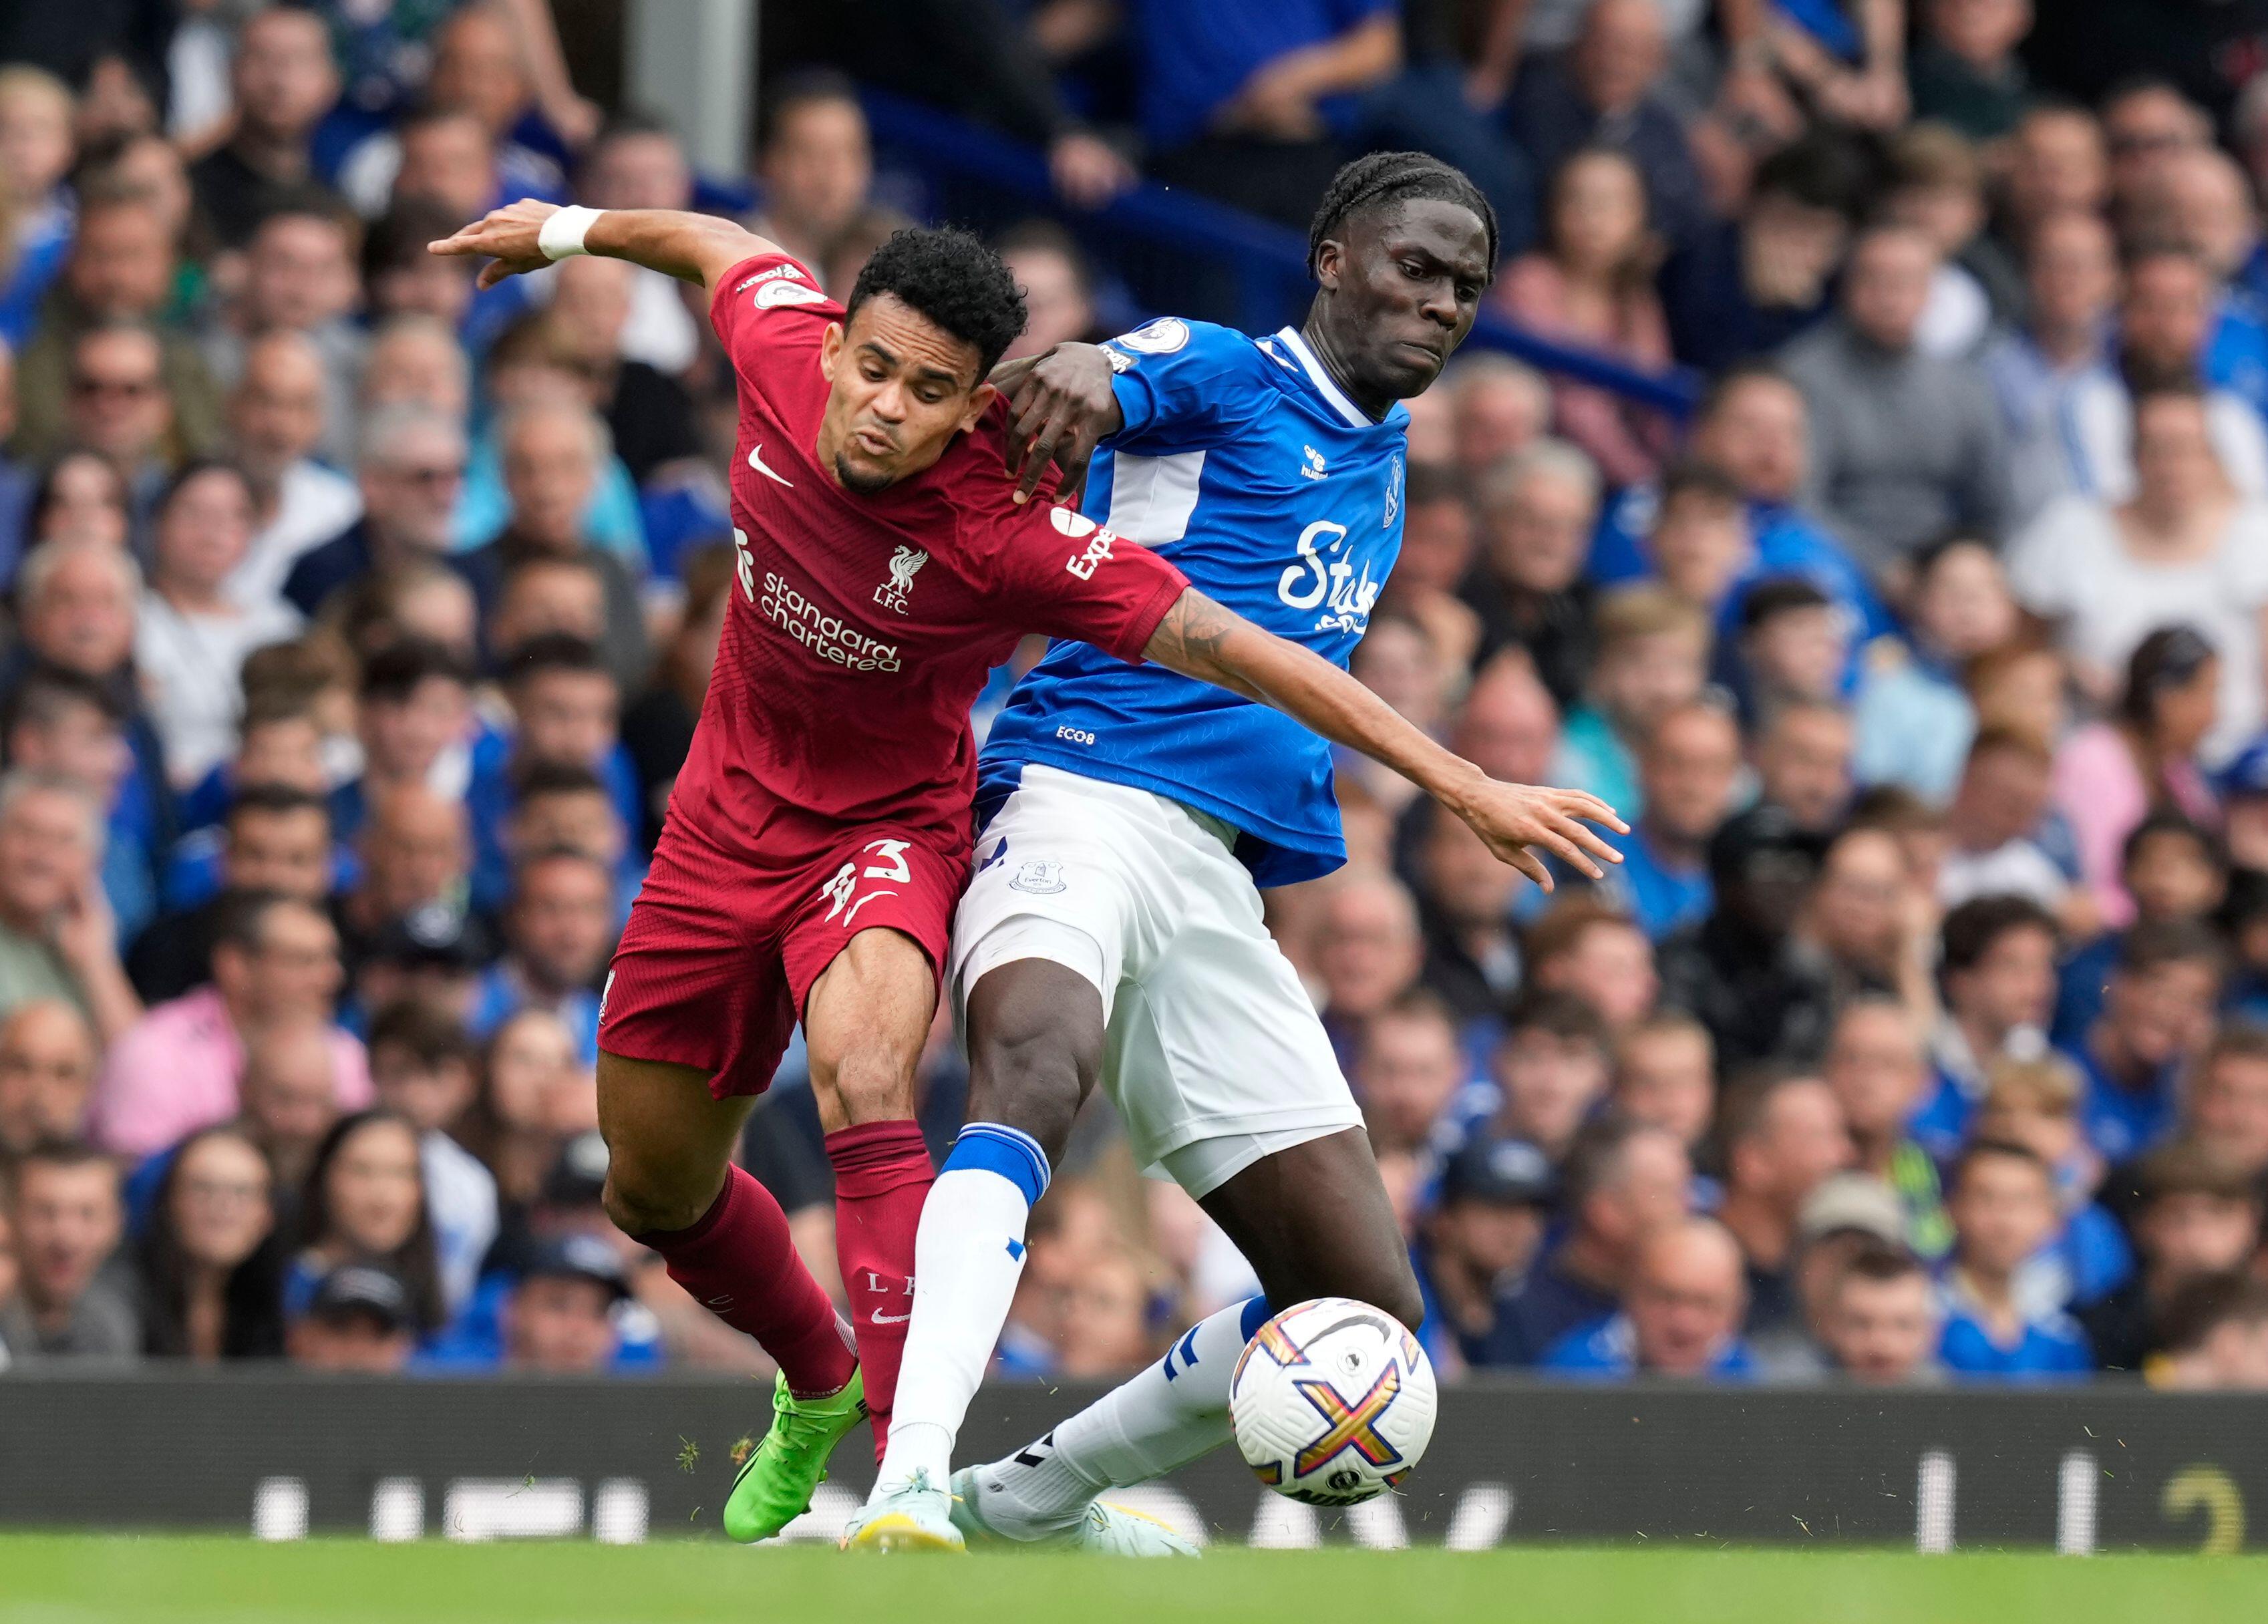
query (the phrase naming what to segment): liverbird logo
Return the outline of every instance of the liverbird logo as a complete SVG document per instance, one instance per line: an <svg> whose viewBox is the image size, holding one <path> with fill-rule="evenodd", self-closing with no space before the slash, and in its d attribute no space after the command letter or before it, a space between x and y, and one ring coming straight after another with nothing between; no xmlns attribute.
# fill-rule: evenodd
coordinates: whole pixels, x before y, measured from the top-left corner
<svg viewBox="0 0 2268 1624"><path fill-rule="evenodd" d="M908 613L908 600L916 575L929 560L929 554L924 550L901 544L888 563L889 579L877 587L873 600L901 614Z"/></svg>

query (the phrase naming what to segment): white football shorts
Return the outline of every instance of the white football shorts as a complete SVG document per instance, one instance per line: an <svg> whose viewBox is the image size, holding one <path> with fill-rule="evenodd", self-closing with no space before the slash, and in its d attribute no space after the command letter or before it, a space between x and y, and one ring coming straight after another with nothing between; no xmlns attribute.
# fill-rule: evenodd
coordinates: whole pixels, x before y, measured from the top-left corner
<svg viewBox="0 0 2268 1624"><path fill-rule="evenodd" d="M1266 928L1257 888L1232 850L1236 831L1219 819L1152 792L1031 765L978 841L976 871L956 912L947 984L964 1032L967 993L986 972L1018 959L1041 958L1065 966L1098 988L1107 1023L1101 1084L1120 1111L1139 1163L1158 1167L1200 1198L1264 1156L1363 1123L1311 1000Z"/></svg>

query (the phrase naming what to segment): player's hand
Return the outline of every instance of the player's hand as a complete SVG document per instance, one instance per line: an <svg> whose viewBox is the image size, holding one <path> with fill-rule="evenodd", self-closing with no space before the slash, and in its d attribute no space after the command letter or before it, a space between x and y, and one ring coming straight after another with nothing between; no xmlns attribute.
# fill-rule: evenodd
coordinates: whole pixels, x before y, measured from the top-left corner
<svg viewBox="0 0 2268 1624"><path fill-rule="evenodd" d="M492 261L482 268L475 286L485 290L512 276L541 269L550 262L539 246L539 234L543 224L559 206L527 198L495 210L447 239L429 244L429 253L452 256L490 256Z"/></svg>
<svg viewBox="0 0 2268 1624"><path fill-rule="evenodd" d="M995 368L990 380L1009 400L1009 425L1005 452L1009 472L1016 480L1012 500L1020 504L1029 500L1051 465L1062 472L1061 502L1075 503L1085 481L1089 462L1098 442L1123 425L1123 417L1111 385L1115 373L1105 351L1098 345L1076 342L1059 344L1040 356L1006 362Z"/></svg>
<svg viewBox="0 0 2268 1624"><path fill-rule="evenodd" d="M1595 881L1605 877L1600 863L1620 863L1622 855L1587 824L1596 824L1625 834L1629 827L1606 802L1580 790L1507 783L1484 777L1476 789L1452 800L1451 806L1500 859L1550 893L1555 884L1542 853L1556 856Z"/></svg>

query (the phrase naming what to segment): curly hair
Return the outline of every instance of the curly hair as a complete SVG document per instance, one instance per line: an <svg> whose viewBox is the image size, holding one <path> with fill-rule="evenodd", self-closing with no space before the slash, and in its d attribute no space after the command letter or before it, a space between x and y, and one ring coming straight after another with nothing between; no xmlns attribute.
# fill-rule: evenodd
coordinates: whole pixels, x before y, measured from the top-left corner
<svg viewBox="0 0 2268 1624"><path fill-rule="evenodd" d="M1026 326L1027 312L1023 299L1003 261L977 238L959 229L916 227L897 231L873 254L859 275L846 305L846 323L869 298L887 293L954 336L974 346L980 355L979 379L988 373Z"/></svg>
<svg viewBox="0 0 2268 1624"><path fill-rule="evenodd" d="M1325 190L1310 226L1307 255L1308 269L1314 274L1323 242L1341 230L1346 219L1364 209L1418 200L1445 202L1469 209L1481 220L1485 232L1489 263L1493 266L1499 254L1499 229L1496 214L1484 195L1460 169L1423 152L1398 151L1371 154L1351 161L1338 170Z"/></svg>

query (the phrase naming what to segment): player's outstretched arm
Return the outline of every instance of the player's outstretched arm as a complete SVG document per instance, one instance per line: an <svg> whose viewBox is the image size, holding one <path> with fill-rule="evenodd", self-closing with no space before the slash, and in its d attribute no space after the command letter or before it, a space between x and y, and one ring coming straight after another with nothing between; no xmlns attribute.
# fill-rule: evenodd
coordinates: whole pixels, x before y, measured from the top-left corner
<svg viewBox="0 0 2268 1624"><path fill-rule="evenodd" d="M447 239L428 245L435 254L490 257L478 279L480 288L492 287L510 276L534 270L576 249L562 243L560 224L552 225L552 240L545 240L546 225L558 217L584 252L623 259L701 285L713 294L718 281L733 266L750 257L778 251L777 245L727 219L688 211L637 209L563 209L557 205L526 199L494 210Z"/></svg>
<svg viewBox="0 0 2268 1624"><path fill-rule="evenodd" d="M1554 883L1538 851L1556 856L1594 879L1603 878L1600 862L1618 863L1621 856L1586 822L1627 833L1627 827L1609 805L1580 790L1502 783L1440 746L1344 671L1303 646L1273 636L1192 588L1182 592L1145 647L1145 658L1281 709L1319 734L1362 753L1410 779L1468 823L1500 859L1550 890Z"/></svg>

